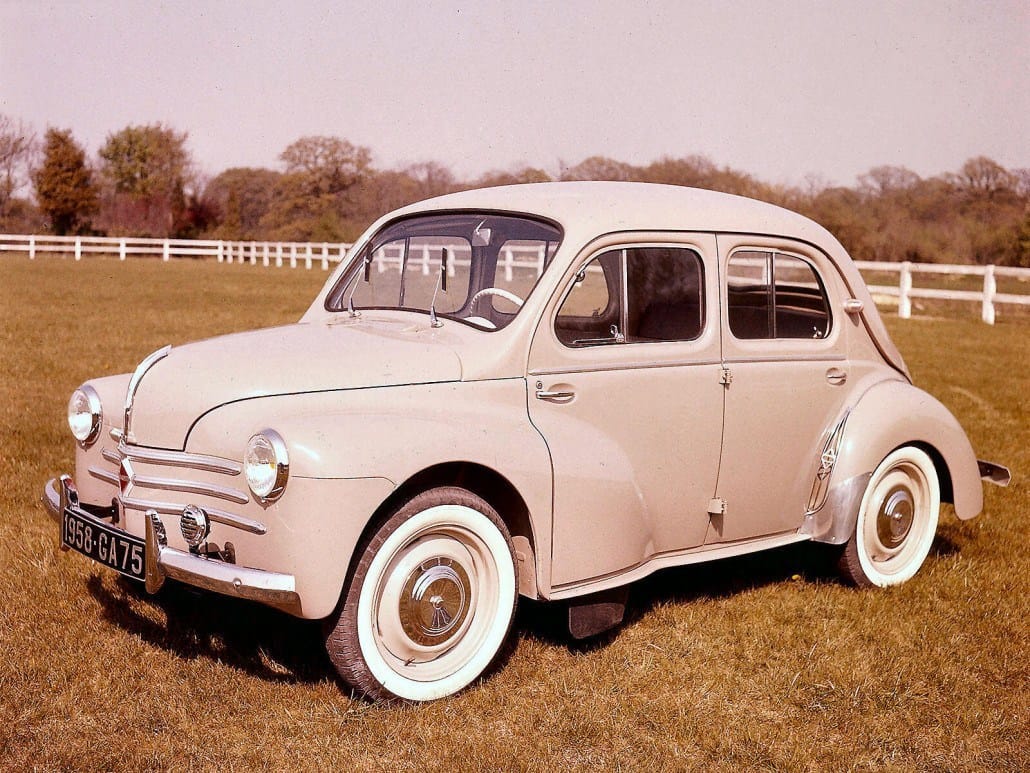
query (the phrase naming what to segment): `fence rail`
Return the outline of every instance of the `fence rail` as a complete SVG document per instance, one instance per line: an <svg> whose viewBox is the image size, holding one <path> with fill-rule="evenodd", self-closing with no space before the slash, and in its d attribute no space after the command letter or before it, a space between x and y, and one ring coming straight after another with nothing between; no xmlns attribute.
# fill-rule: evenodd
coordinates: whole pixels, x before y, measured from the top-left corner
<svg viewBox="0 0 1030 773"><path fill-rule="evenodd" d="M277 242L206 240L0 234L0 252L20 252L32 259L41 254L73 255L76 261L87 255L116 255L122 260L138 257L159 257L164 261L182 258L213 258L222 263L247 263L255 265L312 269L317 264L323 271L342 261L351 245L346 243ZM898 285L870 285L869 289L875 295L897 298L899 317L910 318L913 298L921 298L980 303L983 322L994 324L997 304L1030 306L1030 294L1001 293L997 292L997 277L1008 277L1030 283L1030 269L998 266L926 264L856 261L857 266L863 273L898 273ZM983 285L981 290L955 290L914 286L913 277L917 275L983 276ZM543 271L544 259L534 250L519 256L519 251L505 248L501 258L507 281L511 281L513 268L534 269L538 274ZM430 260L427 253L413 259L411 268L429 274ZM463 261L455 260L450 264L450 273ZM400 266L401 258L393 258Z"/></svg>

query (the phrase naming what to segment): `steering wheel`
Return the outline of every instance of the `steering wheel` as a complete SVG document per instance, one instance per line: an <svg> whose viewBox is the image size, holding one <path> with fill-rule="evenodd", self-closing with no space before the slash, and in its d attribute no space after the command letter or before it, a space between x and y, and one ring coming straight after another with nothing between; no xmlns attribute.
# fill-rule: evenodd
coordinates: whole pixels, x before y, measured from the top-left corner
<svg viewBox="0 0 1030 773"><path fill-rule="evenodd" d="M513 293L505 289L494 287L486 287L475 293L470 302L470 308L474 306L483 297L490 295L495 295L505 299L517 306L520 307L524 304L524 300Z"/></svg>

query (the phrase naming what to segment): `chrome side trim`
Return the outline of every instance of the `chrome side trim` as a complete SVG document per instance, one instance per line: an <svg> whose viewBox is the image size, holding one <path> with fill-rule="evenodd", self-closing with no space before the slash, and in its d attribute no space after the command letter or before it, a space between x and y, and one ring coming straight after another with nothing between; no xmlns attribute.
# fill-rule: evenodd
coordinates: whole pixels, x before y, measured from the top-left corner
<svg viewBox="0 0 1030 773"><path fill-rule="evenodd" d="M845 426L852 410L848 408L835 427L829 431L820 455L820 464L814 480L805 514L806 518L813 515L824 506L829 489L829 480L838 457Z"/></svg>
<svg viewBox="0 0 1030 773"><path fill-rule="evenodd" d="M242 464L234 461L212 456L184 452L145 448L130 446L124 443L119 443L117 453L122 454L114 462L119 463L124 456L146 463L170 465L226 474L236 476L242 473Z"/></svg>
<svg viewBox="0 0 1030 773"><path fill-rule="evenodd" d="M203 507L210 520L225 525L230 526L259 535L267 534L267 527L258 521L213 508ZM145 511L151 509L163 514L181 515L185 505L130 498L120 498L123 507L130 510Z"/></svg>
<svg viewBox="0 0 1030 773"><path fill-rule="evenodd" d="M249 496L237 489L210 484L177 479L171 479L151 477L136 475L133 481L135 485L140 487L161 490L176 491L209 496L235 502L239 504L245 504L250 501Z"/></svg>
<svg viewBox="0 0 1030 773"><path fill-rule="evenodd" d="M168 355L171 349L171 345L166 345L144 358L137 367L133 374L127 387L124 411L123 436L130 441L134 438L131 432L131 413L136 391L145 373L159 361Z"/></svg>
<svg viewBox="0 0 1030 773"><path fill-rule="evenodd" d="M117 487L119 484L118 476L116 473L91 466L87 469L90 475L103 481L111 484Z"/></svg>

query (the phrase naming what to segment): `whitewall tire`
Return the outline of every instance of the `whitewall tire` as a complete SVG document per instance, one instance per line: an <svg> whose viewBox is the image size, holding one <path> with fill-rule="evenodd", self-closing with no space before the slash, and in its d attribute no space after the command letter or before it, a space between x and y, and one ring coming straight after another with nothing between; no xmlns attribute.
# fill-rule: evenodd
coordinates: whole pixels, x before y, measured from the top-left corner
<svg viewBox="0 0 1030 773"><path fill-rule="evenodd" d="M459 487L436 488L414 497L387 519L366 544L326 638L327 653L345 681L372 698L426 701L454 694L473 682L491 667L507 638L517 604L517 583L514 552L509 534L495 510L481 498Z"/></svg>
<svg viewBox="0 0 1030 773"><path fill-rule="evenodd" d="M928 554L936 532L940 506L940 485L934 464L926 452L911 446L904 446L892 452L875 469L867 485L859 511L854 531L841 557L840 570L845 578L862 587L886 587L907 581L918 571Z"/></svg>

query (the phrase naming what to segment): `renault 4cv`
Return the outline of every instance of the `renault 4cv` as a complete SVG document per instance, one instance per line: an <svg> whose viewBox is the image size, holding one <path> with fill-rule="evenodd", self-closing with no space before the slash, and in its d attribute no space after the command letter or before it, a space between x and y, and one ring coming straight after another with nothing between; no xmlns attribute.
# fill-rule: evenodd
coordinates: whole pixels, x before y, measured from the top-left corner
<svg viewBox="0 0 1030 773"><path fill-rule="evenodd" d="M298 323L161 349L144 358L134 372L89 380L71 395L67 419L77 444L74 473L47 482L43 500L60 525L61 543L157 591L167 578L325 622L327 654L345 682L372 698L423 701L453 694L481 677L502 652L520 596L566 604L571 635L591 636L621 622L627 585L657 570L808 541L839 545L841 574L858 586L889 586L911 579L929 554L942 501L953 503L958 519L971 519L982 510L981 478L1007 483L1006 468L977 459L959 423L940 402L915 386L853 262L833 235L805 217L766 203L714 192L651 184L583 182L511 186L454 193L384 215L359 239Z"/></svg>

